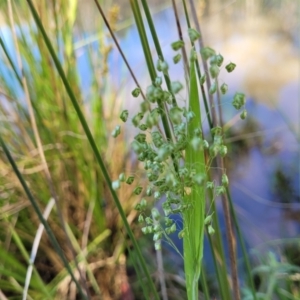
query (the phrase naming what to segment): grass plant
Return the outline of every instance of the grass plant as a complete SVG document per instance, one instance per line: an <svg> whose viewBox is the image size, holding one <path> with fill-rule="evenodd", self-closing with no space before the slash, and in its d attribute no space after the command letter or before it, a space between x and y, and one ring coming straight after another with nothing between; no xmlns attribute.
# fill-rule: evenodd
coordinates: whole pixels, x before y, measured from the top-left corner
<svg viewBox="0 0 300 300"><path fill-rule="evenodd" d="M218 79L221 67L231 74L237 66L232 62L226 63L223 56L205 44L195 12L194 0L181 2L188 32L184 32L178 13L178 3L172 1L178 35L178 39L171 44L175 56L169 58L163 53L155 23L152 18L149 1L129 0L142 47L135 47L143 52L149 80L147 88L140 83L126 57L126 49L122 49L114 32L115 18L109 21L100 1L92 1L103 20L99 34L102 44L98 44L96 61L93 46L86 45L90 73L89 84L84 88L77 72L77 54L74 44L73 28L76 18L77 0L38 1L28 0L15 3L9 0L1 6L7 10L8 31L2 30L0 38L2 67L0 81L0 143L1 147L0 156L0 299L124 299L136 293L144 299L250 299L296 299L299 292L291 276L300 273L299 268L291 263L278 262L272 253L253 270L231 196L225 158L228 151L225 142L226 129L223 124L222 99L229 87ZM140 103L140 110L133 114L125 108L116 114L107 115L117 103L106 91L109 83L108 54L111 46L106 41L105 26L136 85L131 95ZM184 261L184 296L170 296L172 280L168 279L162 248L163 243L170 244ZM152 237L156 254L158 283L153 280L153 266L145 256L146 247L136 240L141 233ZM213 290L203 261L203 251L205 235L208 240L216 277ZM231 102L242 120L247 117L246 96L236 91ZM174 64L181 64L186 76L185 84L173 79L168 62L173 60ZM216 201L221 198L225 218L227 242L223 241ZM242 250L242 263L246 276L238 274L235 231ZM135 133L128 150L122 122L130 123ZM137 282L129 282L125 267L127 256L137 275ZM183 242L183 252L178 251L171 235L176 233ZM261 278L259 288L254 283L254 276ZM183 105L181 100L181 93L187 94ZM278 281L278 274L285 274L282 281ZM176 289L181 284L177 277ZM229 258L224 255L228 250Z"/></svg>

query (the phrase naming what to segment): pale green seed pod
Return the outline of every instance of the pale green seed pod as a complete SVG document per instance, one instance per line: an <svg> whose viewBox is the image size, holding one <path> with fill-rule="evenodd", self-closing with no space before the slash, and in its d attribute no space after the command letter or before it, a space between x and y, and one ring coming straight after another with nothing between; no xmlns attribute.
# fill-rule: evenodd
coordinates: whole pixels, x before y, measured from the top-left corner
<svg viewBox="0 0 300 300"><path fill-rule="evenodd" d="M190 61L191 63L196 61L197 59L197 52L193 49L191 49L190 54Z"/></svg>
<svg viewBox="0 0 300 300"><path fill-rule="evenodd" d="M149 170L152 166L152 161L148 160L147 160L144 165L144 169L147 170Z"/></svg>
<svg viewBox="0 0 300 300"><path fill-rule="evenodd" d="M167 62L164 61L160 59L158 59L156 67L159 72L164 72L164 73L168 71L168 66Z"/></svg>
<svg viewBox="0 0 300 300"><path fill-rule="evenodd" d="M193 149L196 151L200 150L202 145L202 139L199 137L196 137L192 138L191 142L190 142Z"/></svg>
<svg viewBox="0 0 300 300"><path fill-rule="evenodd" d="M129 176L126 181L127 184L131 185L132 184L134 180L134 176Z"/></svg>
<svg viewBox="0 0 300 300"><path fill-rule="evenodd" d="M182 110L178 107L172 107L169 112L169 114L170 118L174 125L175 124L181 124L182 122Z"/></svg>
<svg viewBox="0 0 300 300"><path fill-rule="evenodd" d="M204 60L206 60L212 56L215 55L215 50L211 49L213 48L207 47L203 47L205 48L202 48L200 52Z"/></svg>
<svg viewBox="0 0 300 300"><path fill-rule="evenodd" d="M212 215L208 215L208 217L207 215L204 221L204 224L207 225L210 223L211 223L212 217Z"/></svg>
<svg viewBox="0 0 300 300"><path fill-rule="evenodd" d="M160 232L161 230L161 226L159 224L155 224L153 227L153 231L156 232ZM158 217L157 221L159 219Z"/></svg>
<svg viewBox="0 0 300 300"><path fill-rule="evenodd" d="M147 200L144 198L142 198L140 202L141 208L144 209L146 208L147 204Z"/></svg>
<svg viewBox="0 0 300 300"><path fill-rule="evenodd" d="M221 136L222 132L222 128L219 126L215 126L215 127L211 129L211 133L214 137L216 135Z"/></svg>
<svg viewBox="0 0 300 300"><path fill-rule="evenodd" d="M119 176L119 180L122 182L125 182L126 178L125 174L123 173L122 172Z"/></svg>
<svg viewBox="0 0 300 300"><path fill-rule="evenodd" d="M162 235L162 233L160 232L156 232L158 233L155 233L153 237L153 241L157 241L161 239Z"/></svg>
<svg viewBox="0 0 300 300"><path fill-rule="evenodd" d="M176 231L177 227L176 229L176 223L172 223L174 224L171 226L171 233L177 232Z"/></svg>
<svg viewBox="0 0 300 300"><path fill-rule="evenodd" d="M132 92L132 96L135 97L135 98L139 96L141 91L140 88L136 87L138 88L135 88Z"/></svg>
<svg viewBox="0 0 300 300"><path fill-rule="evenodd" d="M219 152L222 157L225 157L227 154L227 147L225 145L221 145L220 148Z"/></svg>
<svg viewBox="0 0 300 300"><path fill-rule="evenodd" d="M156 200L160 199L161 195L162 194L158 191L155 191L154 194L154 199Z"/></svg>
<svg viewBox="0 0 300 300"><path fill-rule="evenodd" d="M157 62L156 67L157 71L161 72L162 71L161 66L162 60L159 58Z"/></svg>
<svg viewBox="0 0 300 300"><path fill-rule="evenodd" d="M207 189L214 189L214 182L212 181L213 182L207 181L206 185Z"/></svg>
<svg viewBox="0 0 300 300"><path fill-rule="evenodd" d="M129 113L128 110L123 110L121 114L120 115L120 119L124 122L126 122L128 118Z"/></svg>
<svg viewBox="0 0 300 300"><path fill-rule="evenodd" d="M182 56L180 55L182 54L178 54L174 56L173 59L174 64L176 64L180 61Z"/></svg>
<svg viewBox="0 0 300 300"><path fill-rule="evenodd" d="M134 138L134 139L140 143L145 143L146 139L146 134L142 133L137 134Z"/></svg>
<svg viewBox="0 0 300 300"><path fill-rule="evenodd" d="M176 51L180 49L184 46L184 42L181 40L177 40L179 41L176 41L171 44L172 49Z"/></svg>
<svg viewBox="0 0 300 300"><path fill-rule="evenodd" d="M157 157L156 155L155 161L162 162L166 160L167 160L171 153L170 152L168 148L163 146L164 147L159 148L157 152Z"/></svg>
<svg viewBox="0 0 300 300"><path fill-rule="evenodd" d="M140 130L145 131L148 129L147 125L145 124L140 124L138 127Z"/></svg>
<svg viewBox="0 0 300 300"><path fill-rule="evenodd" d="M138 155L138 160L144 162L142 161L146 161L144 160L148 157L147 156L146 152L143 152Z"/></svg>
<svg viewBox="0 0 300 300"><path fill-rule="evenodd" d="M151 107L150 103L146 100L144 101L140 104L140 109L142 113L144 113L150 109Z"/></svg>
<svg viewBox="0 0 300 300"><path fill-rule="evenodd" d="M174 222L173 225L169 227L166 228L166 232L168 235L173 233L176 232L176 225Z"/></svg>
<svg viewBox="0 0 300 300"><path fill-rule="evenodd" d="M225 67L228 73L229 72L230 73L231 72L235 69L236 65L237 64L235 64L231 62L232 63L227 64Z"/></svg>
<svg viewBox="0 0 300 300"><path fill-rule="evenodd" d="M148 180L151 182L152 182L158 179L158 175L153 173L147 173Z"/></svg>
<svg viewBox="0 0 300 300"><path fill-rule="evenodd" d="M183 167L179 169L179 175L183 177L185 177L189 175L189 172L187 168Z"/></svg>
<svg viewBox="0 0 300 300"><path fill-rule="evenodd" d="M217 85L215 82L210 86L209 93L210 95L211 93L211 95L215 93L217 90Z"/></svg>
<svg viewBox="0 0 300 300"><path fill-rule="evenodd" d="M204 174L197 174L193 176L193 181L198 185L203 185L206 179L206 175Z"/></svg>
<svg viewBox="0 0 300 300"><path fill-rule="evenodd" d="M153 226L147 226L148 228L148 233L152 234L153 232Z"/></svg>
<svg viewBox="0 0 300 300"><path fill-rule="evenodd" d="M203 147L203 148L208 149L209 147L209 143L205 140L202 141Z"/></svg>
<svg viewBox="0 0 300 300"><path fill-rule="evenodd" d="M217 65L217 55L214 55L210 57L210 63L209 61L210 65Z"/></svg>
<svg viewBox="0 0 300 300"><path fill-rule="evenodd" d="M217 186L216 189L216 193L218 196L225 193L226 191L225 187L223 186Z"/></svg>
<svg viewBox="0 0 300 300"><path fill-rule="evenodd" d="M188 111L186 114L186 119L188 124L192 119L194 119L195 115L196 114L192 111Z"/></svg>
<svg viewBox="0 0 300 300"><path fill-rule="evenodd" d="M169 67L167 63L168 62L162 61L161 66L161 70L164 74L165 73L167 72Z"/></svg>
<svg viewBox="0 0 300 300"><path fill-rule="evenodd" d="M153 223L152 219L150 217L146 217L145 221L147 225L148 224L149 225Z"/></svg>
<svg viewBox="0 0 300 300"><path fill-rule="evenodd" d="M219 53L216 57L217 65L220 67L222 64L224 60L223 56L220 54Z"/></svg>
<svg viewBox="0 0 300 300"><path fill-rule="evenodd" d="M165 100L168 104L172 104L172 94L171 96L170 92L166 91L163 91L163 96L162 98L164 102Z"/></svg>
<svg viewBox="0 0 300 300"><path fill-rule="evenodd" d="M156 87L161 86L162 82L162 77L156 77L155 80L155 85L158 86Z"/></svg>
<svg viewBox="0 0 300 300"><path fill-rule="evenodd" d="M209 149L209 153L211 158L213 158L217 156L219 152L220 148L220 146L216 145L212 145Z"/></svg>
<svg viewBox="0 0 300 300"><path fill-rule="evenodd" d="M221 135L217 134L215 134L214 139L214 144L219 146L222 145L223 141L223 139Z"/></svg>
<svg viewBox="0 0 300 300"><path fill-rule="evenodd" d="M144 150L144 149L143 145L138 142L139 141L134 140L131 144L131 146L133 150L136 154L139 154L143 152Z"/></svg>
<svg viewBox="0 0 300 300"><path fill-rule="evenodd" d="M172 212L171 208L169 207L164 207L163 209L165 216L167 216L171 214Z"/></svg>
<svg viewBox="0 0 300 300"><path fill-rule="evenodd" d="M151 226L146 226L141 229L141 230L144 234L148 234L151 233L151 229L149 227Z"/></svg>
<svg viewBox="0 0 300 300"><path fill-rule="evenodd" d="M113 130L111 135L115 138L119 135L120 135L121 129L122 128L118 125L117 125L114 130Z"/></svg>
<svg viewBox="0 0 300 300"><path fill-rule="evenodd" d="M213 229L212 225L209 225L208 228L208 233L209 235L213 235L215 232L214 227Z"/></svg>
<svg viewBox="0 0 300 300"><path fill-rule="evenodd" d="M165 231L167 235L171 234L171 228L170 227L166 227Z"/></svg>
<svg viewBox="0 0 300 300"><path fill-rule="evenodd" d="M222 182L223 186L228 186L229 182L228 178L226 174L222 174Z"/></svg>
<svg viewBox="0 0 300 300"><path fill-rule="evenodd" d="M232 104L237 110L242 108L245 104L246 102L246 98L244 94L243 93L239 93L237 92L234 96L234 98Z"/></svg>
<svg viewBox="0 0 300 300"><path fill-rule="evenodd" d="M171 226L173 224L173 220L169 218L165 217L164 221L165 219L165 225L167 226Z"/></svg>
<svg viewBox="0 0 300 300"><path fill-rule="evenodd" d="M181 239L184 237L185 233L184 229L183 231L182 229L178 234L178 238Z"/></svg>
<svg viewBox="0 0 300 300"><path fill-rule="evenodd" d="M160 180L157 180L157 181L153 183L153 185L159 187L165 184L166 180L164 178Z"/></svg>
<svg viewBox="0 0 300 300"><path fill-rule="evenodd" d="M219 72L219 68L216 64L212 64L214 65L211 65L210 70L209 68L211 76L212 78L216 78L218 76Z"/></svg>
<svg viewBox="0 0 300 300"><path fill-rule="evenodd" d="M158 119L160 119L156 116L151 115L153 114L148 114L146 120L146 124L149 129L150 129L158 123Z"/></svg>
<svg viewBox="0 0 300 300"><path fill-rule="evenodd" d="M148 234L148 230L147 226L143 227L142 226L141 230L143 234Z"/></svg>
<svg viewBox="0 0 300 300"><path fill-rule="evenodd" d="M154 98L156 101L159 100L163 99L164 93L163 95L163 91L160 87L156 87L154 91L154 95L153 93Z"/></svg>
<svg viewBox="0 0 300 300"><path fill-rule="evenodd" d="M194 131L194 135L198 137L201 137L202 132L201 128L196 128Z"/></svg>
<svg viewBox="0 0 300 300"><path fill-rule="evenodd" d="M143 113L139 112L139 113L135 115L132 119L132 122L135 127L137 127L142 119L143 119L144 115Z"/></svg>
<svg viewBox="0 0 300 300"><path fill-rule="evenodd" d="M196 30L192 28L189 28L188 31L189 36L191 41L194 42L201 37L200 33Z"/></svg>
<svg viewBox="0 0 300 300"><path fill-rule="evenodd" d="M244 109L241 114L240 117L242 120L246 119L247 115L247 111Z"/></svg>
<svg viewBox="0 0 300 300"><path fill-rule="evenodd" d="M143 188L140 186L139 186L135 188L133 192L133 194L137 195L141 194Z"/></svg>
<svg viewBox="0 0 300 300"><path fill-rule="evenodd" d="M162 250L161 249L161 241L159 240L160 241L156 241L154 245L156 251Z"/></svg>
<svg viewBox="0 0 300 300"><path fill-rule="evenodd" d="M173 173L171 172L170 172L166 174L166 183L170 185L174 185L174 184L176 180L176 179Z"/></svg>
<svg viewBox="0 0 300 300"><path fill-rule="evenodd" d="M175 81L171 83L171 89L174 94L177 94L183 87L183 86L179 81Z"/></svg>
<svg viewBox="0 0 300 300"><path fill-rule="evenodd" d="M154 103L155 101L154 93L155 89L155 86L151 85L147 87L146 93L146 97L150 102Z"/></svg>
<svg viewBox="0 0 300 300"><path fill-rule="evenodd" d="M146 195L149 197L152 196L153 192L152 188L150 187L148 187L146 191Z"/></svg>
<svg viewBox="0 0 300 300"><path fill-rule="evenodd" d="M228 90L228 85L224 83L223 83L220 88L220 90L222 94L226 94Z"/></svg>
<svg viewBox="0 0 300 300"><path fill-rule="evenodd" d="M140 214L138 218L138 223L143 223L144 222L144 218L142 214Z"/></svg>
<svg viewBox="0 0 300 300"><path fill-rule="evenodd" d="M119 189L121 185L119 180L115 180L117 181L113 181L112 184L112 189L114 190L118 190Z"/></svg>

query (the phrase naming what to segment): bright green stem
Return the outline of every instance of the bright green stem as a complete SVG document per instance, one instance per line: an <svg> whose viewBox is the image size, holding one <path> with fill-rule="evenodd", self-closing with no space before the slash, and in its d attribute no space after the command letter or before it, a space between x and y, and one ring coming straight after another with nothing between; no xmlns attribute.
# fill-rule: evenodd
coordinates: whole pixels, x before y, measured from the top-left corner
<svg viewBox="0 0 300 300"><path fill-rule="evenodd" d="M100 167L111 193L127 232L132 242L135 249L143 270L151 289L152 293L157 300L159 299L159 297L153 283L148 270L140 249L134 236L132 232L124 211L121 204L115 191L112 187L112 183L101 156L98 148L92 135L86 120L81 110L77 100L73 91L68 81L64 71L61 64L58 59L50 40L46 33L44 28L31 0L26 0L29 6L32 13L34 19L42 35L47 48L51 56L64 85L74 108L78 117L89 142L94 153L96 160Z"/></svg>
<svg viewBox="0 0 300 300"><path fill-rule="evenodd" d="M151 81L154 82L156 77L156 72L153 61L152 56L147 37L143 22L143 21L140 9L137 0L130 0L131 5L134 16L139 34L141 41L142 46L149 73L151 78ZM170 128L166 110L164 104L159 101L158 100L158 105L162 112L163 112L161 117L165 133L167 140L172 140L171 130Z"/></svg>
<svg viewBox="0 0 300 300"><path fill-rule="evenodd" d="M148 5L147 1L146 0L142 0L142 3L145 13L148 23L151 33L155 46L158 55L164 62L164 58L156 32L155 28L151 15ZM170 78L168 72L166 72L165 74L164 72L164 77L168 90L172 95L172 100L173 106L177 106L176 100L174 95L171 89L171 83Z"/></svg>
<svg viewBox="0 0 300 300"><path fill-rule="evenodd" d="M200 276L203 251L204 225L205 201L205 191L204 186L196 185L192 187L190 193L186 190L185 203L191 205L192 207L184 212L183 215L184 228L185 232L183 240L184 252L184 264L186 279L187 294L188 300L194 300L198 299L198 281ZM196 128L200 128L202 123L196 74L195 71L195 64L191 61L190 68L190 86L189 109L191 111L195 114L194 118L188 123L188 138L192 137ZM197 151L189 144L186 150L186 164L189 168L193 168L197 174L205 174L205 159L203 150Z"/></svg>

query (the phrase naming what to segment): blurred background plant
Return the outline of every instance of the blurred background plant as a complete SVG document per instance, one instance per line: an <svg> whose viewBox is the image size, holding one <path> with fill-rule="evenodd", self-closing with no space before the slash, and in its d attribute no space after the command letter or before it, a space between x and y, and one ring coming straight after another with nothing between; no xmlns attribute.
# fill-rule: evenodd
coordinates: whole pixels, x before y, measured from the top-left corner
<svg viewBox="0 0 300 300"><path fill-rule="evenodd" d="M299 241L295 238L299 233L299 165L299 131L296 126L299 119L296 96L299 91L295 53L299 47L297 12L297 1L213 1L196 1L205 43L221 51L226 60L237 63L237 73L227 82L230 88L245 87L249 100L249 119L242 125L229 107L230 93L222 106L230 158L227 166L232 184L231 191L253 269L252 274L257 292L257 299L299 299ZM146 299L138 279L133 251L106 183L78 119L40 33L34 23L26 1L4 1L0 2L1 11L0 133L42 211L51 208L47 220L75 273L74 257L83 275L86 274L90 296L96 299L135 299ZM50 1L33 1L86 119L112 178L116 178L123 172L139 174L137 162L133 159L127 141L133 134L131 126L125 127L117 141L110 134L119 122L119 114L124 107L134 114L136 105L130 93L134 87L97 10L93 1L54 0ZM40 222L9 163L1 149L0 161L0 299L20 299L26 285L28 263ZM47 236L43 233L35 259L27 299L76 299L76 291L57 252L53 248ZM134 71L140 79L142 87L146 89L145 63L133 23L130 5L125 1L99 1ZM132 196L132 186L121 186L119 196L128 221L139 240L150 271L154 273L160 263L156 259L152 241L141 235L134 208L137 199ZM212 256L206 239L204 273L206 277L199 285L201 296L221 299L222 290L231 288L231 282L225 279L229 273L214 269ZM167 247L162 250L168 299L185 299L185 286L181 263L173 264L181 258ZM178 36L170 2L148 1L151 9L158 16L154 19L164 51ZM241 286L244 299L254 299L245 275L239 246L238 251ZM222 209L217 203L216 208L220 221L215 227L222 237L225 233ZM172 69L172 78L184 81L184 71L182 66ZM185 23L181 1L178 6L181 21ZM221 281L215 281L215 274L221 277ZM182 92L182 103L187 96ZM259 180L269 177L271 181ZM142 177L139 184L145 184Z"/></svg>

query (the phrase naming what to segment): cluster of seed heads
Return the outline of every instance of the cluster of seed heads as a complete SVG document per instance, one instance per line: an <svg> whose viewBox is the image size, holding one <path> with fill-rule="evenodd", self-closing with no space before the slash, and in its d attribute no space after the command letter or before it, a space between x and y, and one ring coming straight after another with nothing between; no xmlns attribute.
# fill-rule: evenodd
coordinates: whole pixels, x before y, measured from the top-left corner
<svg viewBox="0 0 300 300"><path fill-rule="evenodd" d="M179 107L172 102L172 98L184 87L179 81L171 82L170 90L164 90L162 86L163 81L162 77L158 76L146 90L146 98L140 106L140 111L131 118L132 125L140 130L131 144L133 150L136 154L138 160L142 162L148 182L145 189L137 185L132 192L136 195L141 195L141 199L135 208L139 213L138 222L143 223L142 232L146 234L152 234L156 249L161 249L161 239L165 236L176 232L178 228L171 216L175 214L181 214L187 210L193 208L193 203L185 203L184 198L195 185L200 185L212 190L215 196L225 193L228 179L224 172L221 185L217 185L213 182L207 180L207 173L197 173L193 167L184 163L184 151L190 144L195 151L205 151L210 161L219 155L223 157L227 154L227 148L223 142L222 127L216 127L211 130L213 138L211 143L204 139L201 127L197 128L190 137L187 133L187 124L194 118L195 114L184 107ZM210 66L209 70L211 78L216 79L224 59L221 54L216 54L213 49L206 47L201 50L202 59L210 60ZM163 103L168 109L168 117L172 125L174 140L167 140L159 129L159 124L162 114L166 113L162 108ZM122 183L130 184L134 183L134 176L127 176L123 172L112 184L113 189L119 189ZM238 93L234 96L233 105L237 110L245 106L245 95ZM163 199L162 208L163 216L157 208L152 208L150 215L146 215L149 208L149 203L152 198L156 201ZM159 57L156 66L157 71L167 75L169 64ZM210 234L214 233L211 220L213 216L209 215L204 220ZM176 51L185 46L182 40L172 43L172 48ZM193 41L201 36L195 30L189 29L189 36ZM127 109L120 114L120 119L124 122L128 121L129 114ZM112 132L112 137L117 137L120 133L121 128L118 124ZM237 65L230 63L225 67L228 72L232 72ZM140 87L132 90L132 95L137 98L141 92ZM215 93L218 87L216 80L209 91L211 94ZM220 88L221 93L225 94L229 88L224 83ZM197 57L196 51L192 49L190 61L194 61ZM181 58L181 54L176 54L173 58L174 63L178 63ZM204 84L207 75L200 77L200 84ZM179 237L182 238L186 229L179 231ZM243 118L247 117L245 109L242 114Z"/></svg>

